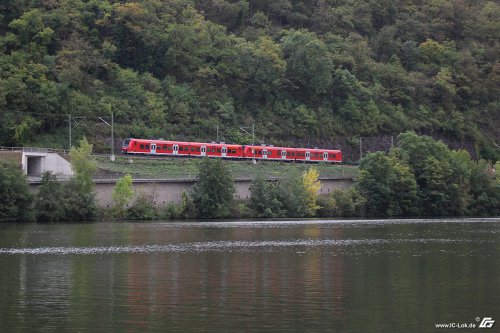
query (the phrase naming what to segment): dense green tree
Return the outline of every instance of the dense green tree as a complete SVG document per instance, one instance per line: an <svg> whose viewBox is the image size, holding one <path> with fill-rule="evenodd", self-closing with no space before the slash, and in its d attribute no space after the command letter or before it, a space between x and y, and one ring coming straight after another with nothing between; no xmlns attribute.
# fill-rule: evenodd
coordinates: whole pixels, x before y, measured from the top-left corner
<svg viewBox="0 0 500 333"><path fill-rule="evenodd" d="M0 166L0 221L30 221L33 217L33 198L28 185L26 177L18 167L16 164L1 161Z"/></svg>
<svg viewBox="0 0 500 333"><path fill-rule="evenodd" d="M349 189L343 190L337 189L326 195L322 195L318 197L318 204L320 207L317 212L317 216L322 217L359 217L364 215L365 213L366 198L362 195L361 195L356 187L352 187Z"/></svg>
<svg viewBox="0 0 500 333"><path fill-rule="evenodd" d="M71 147L69 155L71 163L71 166L75 174L75 181L80 185L82 190L88 193L92 192L94 188L94 185L92 177L97 168L95 160L91 157L92 149L92 145L88 143L85 137L79 142L79 148Z"/></svg>
<svg viewBox="0 0 500 333"><path fill-rule="evenodd" d="M191 194L192 198L201 218L224 218L229 216L232 203L233 203L235 189L233 180L223 161L219 159L214 159L206 158L201 161L199 169L199 173L196 184L192 187Z"/></svg>
<svg viewBox="0 0 500 333"><path fill-rule="evenodd" d="M254 180L250 186L249 190L251 195L249 206L253 210L256 217L270 218L283 217L287 214L283 209L283 205L280 200L279 193L280 190L277 183L268 180L260 173Z"/></svg>
<svg viewBox="0 0 500 333"><path fill-rule="evenodd" d="M366 199L366 210L368 214L375 215L402 216L414 215L418 214L417 185L415 179L408 166L402 161L387 156L381 152L375 152L367 155L362 161L360 167L360 174L357 183L360 191Z"/></svg>
<svg viewBox="0 0 500 333"><path fill-rule="evenodd" d="M112 197L115 203L116 214L120 217L124 215L124 208L127 203L133 196L133 191L132 182L133 180L131 175L128 174L118 179L112 193Z"/></svg>
<svg viewBox="0 0 500 333"><path fill-rule="evenodd" d="M95 199L95 192L87 192L79 181L73 178L64 187L64 192L66 209L66 213L64 217L64 221L92 221L96 219L97 211L97 207Z"/></svg>
<svg viewBox="0 0 500 333"><path fill-rule="evenodd" d="M126 218L134 220L151 220L157 218L157 211L152 198L149 194L141 193L135 201L127 211Z"/></svg>
<svg viewBox="0 0 500 333"><path fill-rule="evenodd" d="M315 93L324 93L330 88L332 81L333 64L331 58L325 45L315 34L305 30L291 30L286 32L281 41L284 56L287 63L287 76L299 89Z"/></svg>
<svg viewBox="0 0 500 333"><path fill-rule="evenodd" d="M477 163L473 163L470 172L470 187L471 199L469 203L469 207L470 214L478 216L489 215L498 216L500 213L500 162L494 167L489 163L485 161L480 161Z"/></svg>
<svg viewBox="0 0 500 333"><path fill-rule="evenodd" d="M56 175L48 171L42 174L42 184L39 186L38 191L35 196L35 208L36 220L40 222L57 222L65 220L66 216L66 199L63 186L57 179Z"/></svg>
<svg viewBox="0 0 500 333"><path fill-rule="evenodd" d="M72 147L69 154L72 168L75 174L65 188L65 192L67 208L67 213L66 218L71 221L86 221L95 219L96 215L96 206L94 188L93 175L96 169L96 163L90 155L92 151L92 145L87 142L85 137L80 142L80 148Z"/></svg>
<svg viewBox="0 0 500 333"><path fill-rule="evenodd" d="M310 213L310 209L308 205L308 195L301 175L296 168L292 168L286 176L279 183L279 192L278 199L283 206L283 209L288 217L305 217Z"/></svg>

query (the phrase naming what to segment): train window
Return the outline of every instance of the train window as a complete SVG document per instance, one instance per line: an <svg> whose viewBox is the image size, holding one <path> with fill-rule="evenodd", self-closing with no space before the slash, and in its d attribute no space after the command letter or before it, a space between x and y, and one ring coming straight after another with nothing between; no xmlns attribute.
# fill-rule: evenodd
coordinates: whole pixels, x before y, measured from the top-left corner
<svg viewBox="0 0 500 333"><path fill-rule="evenodd" d="M140 149L144 149L144 145L142 144L140 144Z"/></svg>
<svg viewBox="0 0 500 333"><path fill-rule="evenodd" d="M332 154L332 158L336 159L334 158L336 158L336 154Z"/></svg>
<svg viewBox="0 0 500 333"><path fill-rule="evenodd" d="M167 146L167 150L172 150L172 146Z"/></svg>
<svg viewBox="0 0 500 333"><path fill-rule="evenodd" d="M232 150L232 153L235 154L236 154L236 150Z"/></svg>
<svg viewBox="0 0 500 333"><path fill-rule="evenodd" d="M195 152L197 150L194 148L195 147L191 148L191 152Z"/></svg>
<svg viewBox="0 0 500 333"><path fill-rule="evenodd" d="M150 145L148 143L145 147L145 149L149 150L150 149Z"/></svg>
<svg viewBox="0 0 500 333"><path fill-rule="evenodd" d="M217 152L220 153L221 153L221 149L217 149Z"/></svg>
<svg viewBox="0 0 500 333"><path fill-rule="evenodd" d="M295 156L295 152L292 152L292 156L294 157Z"/></svg>
<svg viewBox="0 0 500 333"><path fill-rule="evenodd" d="M199 152L200 152L200 148L196 148L196 151Z"/></svg>

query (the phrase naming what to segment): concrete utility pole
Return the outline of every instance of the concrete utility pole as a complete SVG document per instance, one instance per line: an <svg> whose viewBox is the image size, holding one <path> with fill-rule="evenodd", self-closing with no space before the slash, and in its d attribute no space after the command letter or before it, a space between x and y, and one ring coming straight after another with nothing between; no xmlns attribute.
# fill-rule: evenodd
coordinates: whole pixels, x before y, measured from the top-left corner
<svg viewBox="0 0 500 333"><path fill-rule="evenodd" d="M69 129L69 146L68 150L70 150L72 145L72 127L71 114L68 114L69 120L68 119Z"/></svg>
<svg viewBox="0 0 500 333"><path fill-rule="evenodd" d="M252 126L252 146L255 146L255 123L253 123ZM249 129L249 127L240 127L240 130L248 134L251 134L245 129ZM252 153L253 161L254 165L256 163L255 156L255 152L253 148L252 149Z"/></svg>
<svg viewBox="0 0 500 333"><path fill-rule="evenodd" d="M72 145L72 129L75 128L81 124L86 118L87 117L72 117L72 115L70 114L68 114L68 119L69 137L69 150L71 149ZM74 122L74 127L73 125Z"/></svg>
<svg viewBox="0 0 500 333"><path fill-rule="evenodd" d="M108 125L111 129L111 152L110 159L111 161L115 161L114 144L114 114L112 111L111 116L111 124L109 123L104 119L106 117L98 117L104 124Z"/></svg>
<svg viewBox="0 0 500 333"><path fill-rule="evenodd" d="M114 143L114 114L112 111L111 120L111 137L112 145L111 143L112 148L111 153L111 160L113 161L115 160L115 156L114 149L115 148Z"/></svg>

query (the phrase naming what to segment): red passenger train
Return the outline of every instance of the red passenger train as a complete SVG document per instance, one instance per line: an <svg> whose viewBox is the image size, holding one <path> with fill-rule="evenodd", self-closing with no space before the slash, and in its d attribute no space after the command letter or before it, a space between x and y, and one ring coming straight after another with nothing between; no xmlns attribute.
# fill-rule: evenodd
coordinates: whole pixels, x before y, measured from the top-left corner
<svg viewBox="0 0 500 333"><path fill-rule="evenodd" d="M250 159L265 160L288 161L321 162L325 162L338 163L342 162L342 154L340 150L301 148L266 146L243 145L219 143L186 142L178 141L152 140L128 138L123 141L122 149L122 153L127 154L137 154L161 156L188 157L207 157L233 159Z"/></svg>

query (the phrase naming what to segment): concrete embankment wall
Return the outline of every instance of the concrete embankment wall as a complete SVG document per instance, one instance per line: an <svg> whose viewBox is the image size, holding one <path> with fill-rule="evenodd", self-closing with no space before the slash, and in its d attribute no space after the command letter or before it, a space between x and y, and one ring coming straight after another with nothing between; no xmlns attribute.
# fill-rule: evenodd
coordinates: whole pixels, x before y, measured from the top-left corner
<svg viewBox="0 0 500 333"><path fill-rule="evenodd" d="M142 195L146 195L150 196L156 205L163 205L170 202L179 203L181 199L183 191L189 192L191 188L195 183L195 179L170 180L145 180L137 179L133 181L134 199ZM112 194L115 184L115 180L98 180L95 185L96 196L99 205L105 207L113 205ZM353 185L353 179L320 179L321 185L320 194L326 194L335 189L347 189ZM235 179L235 186L236 190L235 197L238 199L248 199L250 196L249 188L251 184L251 180L247 179Z"/></svg>

